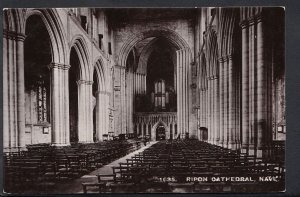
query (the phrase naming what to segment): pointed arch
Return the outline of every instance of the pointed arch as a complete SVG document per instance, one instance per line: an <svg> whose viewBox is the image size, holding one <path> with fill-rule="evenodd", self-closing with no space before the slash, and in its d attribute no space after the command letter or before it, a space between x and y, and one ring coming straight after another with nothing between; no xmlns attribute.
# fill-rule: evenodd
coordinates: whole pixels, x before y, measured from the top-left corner
<svg viewBox="0 0 300 197"><path fill-rule="evenodd" d="M163 121L162 120L158 120L158 122L156 122L153 126L151 130L151 140L155 140L156 136L156 130L159 125L163 125L165 127L166 131L166 133L169 133L169 128L167 124Z"/></svg>
<svg viewBox="0 0 300 197"><path fill-rule="evenodd" d="M220 8L219 11L219 18L218 35L218 39L219 47L218 49L219 53L220 58L229 54L234 54L236 49L235 48L235 34L238 27L239 15L239 9L237 8Z"/></svg>
<svg viewBox="0 0 300 197"><path fill-rule="evenodd" d="M89 61L90 61L88 57L89 57L88 51L87 49L87 45L84 39L81 35L77 35L72 39L69 52L70 50L69 58L71 54L71 49L74 48L78 56L80 62L79 75L79 79L82 80L92 81L92 74L91 74L89 65L90 65Z"/></svg>
<svg viewBox="0 0 300 197"><path fill-rule="evenodd" d="M93 69L93 73L96 72L98 86L98 90L96 91L106 91L106 84L105 69L102 58L99 58L95 63Z"/></svg>
<svg viewBox="0 0 300 197"><path fill-rule="evenodd" d="M208 68L207 69L207 77L213 77L217 76L219 72L218 63L218 50L217 39L217 35L215 30L211 28L207 33L207 35L206 40L207 38L206 45L207 45L206 50L207 56L206 60L207 62L206 64Z"/></svg>
<svg viewBox="0 0 300 197"><path fill-rule="evenodd" d="M152 52L154 48L154 44L157 40L157 38L155 38L149 42L143 49L139 58L137 69L137 72L138 70L141 74L142 71L146 72L147 70L147 63L148 59Z"/></svg>
<svg viewBox="0 0 300 197"><path fill-rule="evenodd" d="M144 32L140 32L139 34L135 34L128 38L121 48L118 58L118 65L126 67L126 61L129 54L133 47L139 42L147 38L151 37L155 37L160 38L158 37L163 37L170 41L175 47L178 50L187 50L191 55L191 51L188 44L187 43L182 37L175 32L169 29L160 27L160 29L151 30Z"/></svg>
<svg viewBox="0 0 300 197"><path fill-rule="evenodd" d="M57 9L27 9L25 18L26 20L32 15L39 15L43 21L46 27L50 37L51 42L52 56L52 62L56 63L67 64L69 62L67 50L67 46L65 37L66 37L63 29L63 25L57 12ZM21 23L21 27L22 29L21 31L24 35L25 31L25 23L24 26Z"/></svg>
<svg viewBox="0 0 300 197"><path fill-rule="evenodd" d="M203 51L200 55L200 60L199 77L199 87L201 91L202 91L206 90L207 86L207 72L206 59L205 54Z"/></svg>

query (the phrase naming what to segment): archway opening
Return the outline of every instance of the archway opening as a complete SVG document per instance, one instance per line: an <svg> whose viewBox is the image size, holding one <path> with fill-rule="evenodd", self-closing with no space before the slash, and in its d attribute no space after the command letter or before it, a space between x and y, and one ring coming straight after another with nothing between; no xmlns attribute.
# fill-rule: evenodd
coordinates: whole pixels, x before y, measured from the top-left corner
<svg viewBox="0 0 300 197"><path fill-rule="evenodd" d="M41 17L37 15L32 15L27 19L25 32L26 36L24 43L24 60L25 94L25 116L26 130L31 129L31 141L25 143L49 143L51 140L50 129L51 131L50 116L50 108L51 110L50 101L50 72L48 67L52 60L52 54L50 37L46 27Z"/></svg>
<svg viewBox="0 0 300 197"><path fill-rule="evenodd" d="M178 35L175 32L161 28L162 29L143 32L139 35L128 39L128 40L121 49L118 61L122 66L126 67L126 81L126 86L134 89L127 88L129 95L133 95L131 99L126 96L126 111L128 108L130 116L132 114L134 118L132 122L128 117L126 127L129 132L133 121L132 130L138 135L142 129L138 126L145 122L151 126L157 121L156 117L164 118L167 125L174 121L177 125L177 119L180 119L178 128L179 134L183 131L188 131L188 122L189 118L188 114L189 98L188 100L189 82L187 78L190 67L190 58L191 54L188 44ZM153 131L153 140L155 140L155 131ZM177 86L178 81L182 81L178 87ZM166 137L170 137L168 130ZM132 72L132 79L129 78ZM132 87L128 82L133 83ZM180 72L176 73L179 68ZM133 102L133 106L129 105Z"/></svg>
<svg viewBox="0 0 300 197"><path fill-rule="evenodd" d="M71 48L70 59L70 64L71 66L69 72L69 99L70 97L69 106L70 134L70 143L74 143L78 142L78 85L77 83L79 79L79 73L80 61L77 53L74 47Z"/></svg>
<svg viewBox="0 0 300 197"><path fill-rule="evenodd" d="M160 123L157 127L156 130L156 141L159 141L166 140L166 129L163 124Z"/></svg>
<svg viewBox="0 0 300 197"><path fill-rule="evenodd" d="M149 58L147 62L147 97L151 99L151 107L150 111L157 111L161 112L166 111L171 112L175 112L177 108L176 101L176 64L175 60L176 58L175 49L170 42L163 38L158 38L153 45L153 50L150 54Z"/></svg>
<svg viewBox="0 0 300 197"><path fill-rule="evenodd" d="M128 54L127 63L132 61L132 71L137 78L134 84L134 104L135 102L134 111L137 112L177 112L176 83L176 52L177 48L165 37L150 37L137 43L133 50ZM139 58L139 62L134 62L133 54Z"/></svg>

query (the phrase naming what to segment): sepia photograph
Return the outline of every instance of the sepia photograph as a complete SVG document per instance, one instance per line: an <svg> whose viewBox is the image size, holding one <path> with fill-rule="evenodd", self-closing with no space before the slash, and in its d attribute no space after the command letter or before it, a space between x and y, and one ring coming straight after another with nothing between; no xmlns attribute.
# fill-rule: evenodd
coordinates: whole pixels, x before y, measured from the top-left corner
<svg viewBox="0 0 300 197"><path fill-rule="evenodd" d="M286 107L285 40L285 7L206 7L184 8L125 8L76 7L72 8L3 8L3 189L2 193L16 195L135 193L243 193L286 192L285 175Z"/></svg>

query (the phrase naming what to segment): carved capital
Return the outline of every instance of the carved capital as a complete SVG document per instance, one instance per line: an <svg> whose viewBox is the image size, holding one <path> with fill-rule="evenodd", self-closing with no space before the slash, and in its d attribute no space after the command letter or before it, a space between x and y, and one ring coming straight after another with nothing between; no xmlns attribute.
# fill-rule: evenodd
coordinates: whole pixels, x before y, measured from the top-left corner
<svg viewBox="0 0 300 197"><path fill-rule="evenodd" d="M240 25L242 29L244 29L248 27L249 27L249 21L247 20L242 20L244 21L240 22Z"/></svg>
<svg viewBox="0 0 300 197"><path fill-rule="evenodd" d="M24 41L26 37L26 35L24 35L24 34L13 31L7 30L4 29L3 32L3 37L4 37L8 39L19 41L24 42Z"/></svg>
<svg viewBox="0 0 300 197"><path fill-rule="evenodd" d="M71 66L69 65L62 64L58 63L50 63L48 66L48 67L50 70L55 68L65 70L69 70Z"/></svg>
<svg viewBox="0 0 300 197"><path fill-rule="evenodd" d="M263 16L261 12L260 14L258 14L256 15L256 19L257 23L259 23L263 21Z"/></svg>
<svg viewBox="0 0 300 197"><path fill-rule="evenodd" d="M253 16L248 19L249 25L250 26L254 25L256 22L256 18L257 17Z"/></svg>

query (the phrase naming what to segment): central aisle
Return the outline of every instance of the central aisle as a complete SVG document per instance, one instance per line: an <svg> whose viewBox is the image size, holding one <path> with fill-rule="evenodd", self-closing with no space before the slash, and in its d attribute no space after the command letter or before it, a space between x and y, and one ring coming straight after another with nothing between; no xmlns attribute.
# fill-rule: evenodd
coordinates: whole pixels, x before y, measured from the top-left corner
<svg viewBox="0 0 300 197"><path fill-rule="evenodd" d="M120 161L121 162L127 162L126 159L129 159L136 154L143 151L158 142L154 141L156 142L151 142L145 146L125 156L106 165L94 171L90 172L90 173L79 178L74 180L72 180L66 183L60 183L52 190L51 191L52 194L74 194L83 193L82 184L84 182L97 182L97 174L112 174L113 172L112 167L117 166L119 166Z"/></svg>

